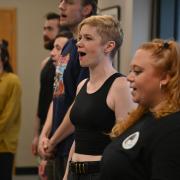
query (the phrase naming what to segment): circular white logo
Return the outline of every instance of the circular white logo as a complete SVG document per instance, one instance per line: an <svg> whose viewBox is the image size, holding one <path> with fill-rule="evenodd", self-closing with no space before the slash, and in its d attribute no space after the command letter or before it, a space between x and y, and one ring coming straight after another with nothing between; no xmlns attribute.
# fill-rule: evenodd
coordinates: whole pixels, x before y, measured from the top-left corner
<svg viewBox="0 0 180 180"><path fill-rule="evenodd" d="M138 132L136 132L134 133L129 136L123 141L122 146L124 149L130 149L135 146L139 138L140 133Z"/></svg>

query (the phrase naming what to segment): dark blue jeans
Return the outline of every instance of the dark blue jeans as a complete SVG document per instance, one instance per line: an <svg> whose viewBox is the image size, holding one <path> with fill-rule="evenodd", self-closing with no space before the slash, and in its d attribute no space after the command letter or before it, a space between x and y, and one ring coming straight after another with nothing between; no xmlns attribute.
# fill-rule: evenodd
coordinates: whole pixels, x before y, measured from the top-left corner
<svg viewBox="0 0 180 180"><path fill-rule="evenodd" d="M74 173L70 171L69 170L68 177L67 179L70 180L98 180L99 178L99 173L87 174L83 175L85 174L79 175Z"/></svg>

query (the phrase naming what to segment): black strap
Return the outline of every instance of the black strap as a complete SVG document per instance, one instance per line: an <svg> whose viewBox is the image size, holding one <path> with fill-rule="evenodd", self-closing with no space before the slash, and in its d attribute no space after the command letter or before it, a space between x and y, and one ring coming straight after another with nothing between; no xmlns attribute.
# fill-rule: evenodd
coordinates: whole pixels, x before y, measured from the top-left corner
<svg viewBox="0 0 180 180"><path fill-rule="evenodd" d="M119 73L115 73L109 77L102 86L101 88L101 92L103 90L105 96L107 96L108 93L111 86L116 78L123 76L123 75Z"/></svg>

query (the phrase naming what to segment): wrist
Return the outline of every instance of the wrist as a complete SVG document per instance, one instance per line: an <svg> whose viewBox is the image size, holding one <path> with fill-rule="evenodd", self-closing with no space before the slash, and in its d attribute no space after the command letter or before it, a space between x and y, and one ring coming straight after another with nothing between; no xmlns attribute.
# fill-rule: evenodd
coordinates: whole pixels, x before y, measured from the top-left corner
<svg viewBox="0 0 180 180"><path fill-rule="evenodd" d="M53 147L54 148L57 144L55 140L52 138L51 138L49 142L52 148Z"/></svg>
<svg viewBox="0 0 180 180"><path fill-rule="evenodd" d="M47 135L45 133L41 133L39 137L41 138L39 139L46 138L47 138Z"/></svg>

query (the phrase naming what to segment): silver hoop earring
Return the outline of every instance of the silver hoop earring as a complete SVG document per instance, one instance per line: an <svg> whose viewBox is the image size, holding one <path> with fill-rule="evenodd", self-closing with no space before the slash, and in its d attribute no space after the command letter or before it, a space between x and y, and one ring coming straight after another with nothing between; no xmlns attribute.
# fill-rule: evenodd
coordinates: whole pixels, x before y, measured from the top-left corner
<svg viewBox="0 0 180 180"><path fill-rule="evenodd" d="M159 85L160 89L161 91L162 89L162 85L161 81Z"/></svg>

